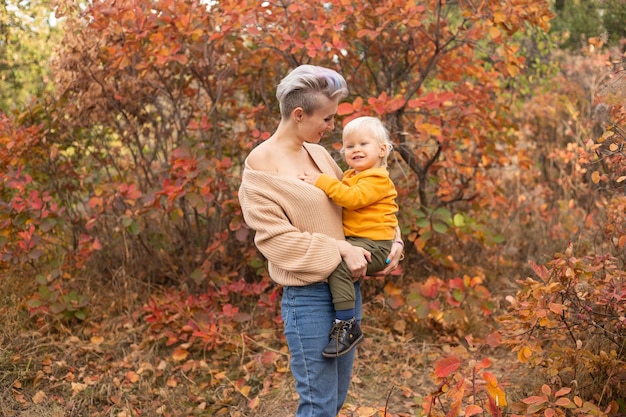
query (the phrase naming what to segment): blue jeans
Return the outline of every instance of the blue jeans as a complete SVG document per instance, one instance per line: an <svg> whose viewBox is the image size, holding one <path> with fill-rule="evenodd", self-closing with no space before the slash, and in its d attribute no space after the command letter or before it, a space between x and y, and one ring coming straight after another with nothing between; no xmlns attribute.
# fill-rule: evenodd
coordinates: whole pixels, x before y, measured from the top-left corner
<svg viewBox="0 0 626 417"><path fill-rule="evenodd" d="M284 324L284 331L291 356L291 370L296 382L296 389L301 400L295 417L336 417L346 398L351 378L355 349L339 358L326 358L322 356L322 351L329 341L329 334L335 318L335 311L327 282L300 287L287 285L283 290L281 313ZM360 323L362 302L359 283L355 283L356 301L356 317Z"/></svg>

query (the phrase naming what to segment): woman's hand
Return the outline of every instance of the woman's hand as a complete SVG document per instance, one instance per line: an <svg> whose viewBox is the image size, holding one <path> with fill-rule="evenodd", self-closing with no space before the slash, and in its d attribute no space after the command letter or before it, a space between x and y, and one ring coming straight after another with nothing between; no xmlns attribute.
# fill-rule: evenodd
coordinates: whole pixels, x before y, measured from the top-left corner
<svg viewBox="0 0 626 417"><path fill-rule="evenodd" d="M337 246L342 258L351 272L352 278L357 279L365 276L368 264L371 259L371 253L368 251L360 247L354 246L347 242L337 240Z"/></svg>
<svg viewBox="0 0 626 417"><path fill-rule="evenodd" d="M388 266L383 270L373 275L377 276L384 276L389 274L398 267L399 263L403 258L404 245L402 241L398 240L393 243L389 254L387 258L387 262Z"/></svg>

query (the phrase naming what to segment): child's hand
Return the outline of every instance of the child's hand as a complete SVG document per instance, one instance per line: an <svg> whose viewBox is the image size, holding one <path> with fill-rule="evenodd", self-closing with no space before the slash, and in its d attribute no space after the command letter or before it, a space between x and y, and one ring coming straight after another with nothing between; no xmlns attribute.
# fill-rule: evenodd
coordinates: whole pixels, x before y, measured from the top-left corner
<svg viewBox="0 0 626 417"><path fill-rule="evenodd" d="M300 174L298 178L309 184L314 185L317 180L321 174L317 173L310 173L306 172L302 175L301 176Z"/></svg>

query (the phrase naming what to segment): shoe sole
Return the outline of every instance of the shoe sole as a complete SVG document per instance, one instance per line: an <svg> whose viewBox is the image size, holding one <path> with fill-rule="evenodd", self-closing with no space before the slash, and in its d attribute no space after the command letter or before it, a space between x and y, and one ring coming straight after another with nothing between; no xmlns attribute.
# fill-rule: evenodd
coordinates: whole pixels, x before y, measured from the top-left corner
<svg viewBox="0 0 626 417"><path fill-rule="evenodd" d="M351 345L351 347L337 354L329 354L322 352L322 356L328 358L337 358L342 356L348 353L353 350L356 346L362 342L364 338L364 334L361 334L359 338Z"/></svg>

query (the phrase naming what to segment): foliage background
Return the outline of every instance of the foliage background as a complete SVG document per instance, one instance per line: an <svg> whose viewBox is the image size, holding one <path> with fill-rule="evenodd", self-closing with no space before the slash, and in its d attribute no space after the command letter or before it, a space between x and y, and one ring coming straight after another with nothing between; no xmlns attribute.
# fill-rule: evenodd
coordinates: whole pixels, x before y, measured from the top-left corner
<svg viewBox="0 0 626 417"><path fill-rule="evenodd" d="M0 236L3 331L0 335L0 367L3 371L0 410L5 415L123 416L138 415L290 415L295 401L278 311L280 288L272 285L241 216L236 194L243 160L252 146L270 136L278 113L273 88L292 66L304 63L332 66L347 77L352 95L339 107L338 125L363 113L381 117L390 129L397 149L390 170L399 191L400 219L408 250L400 271L364 286L367 340L362 349L345 415L544 414L619 415L626 411L624 264L626 260L624 124L624 65L623 2L582 2L579 8L563 2L490 2L479 7L472 2L422 1L400 6L393 2L262 3L228 0L220 2L126 0L114 2L5 3L2 12L2 116L0 120ZM330 151L338 150L339 130L326 139ZM53 9L59 25L43 24Z"/></svg>

